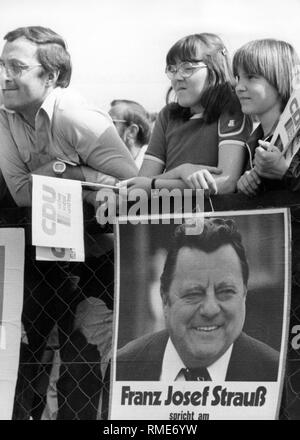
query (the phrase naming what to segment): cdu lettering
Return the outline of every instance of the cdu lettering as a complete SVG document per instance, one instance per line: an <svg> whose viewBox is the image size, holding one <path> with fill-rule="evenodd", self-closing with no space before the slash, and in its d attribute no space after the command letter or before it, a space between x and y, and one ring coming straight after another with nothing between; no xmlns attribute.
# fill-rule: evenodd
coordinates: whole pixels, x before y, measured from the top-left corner
<svg viewBox="0 0 300 440"><path fill-rule="evenodd" d="M45 233L49 235L54 235L56 231L56 212L54 204L56 200L56 194L55 190L51 187L47 185L42 185L43 194L42 199L44 203L42 207L42 228Z"/></svg>

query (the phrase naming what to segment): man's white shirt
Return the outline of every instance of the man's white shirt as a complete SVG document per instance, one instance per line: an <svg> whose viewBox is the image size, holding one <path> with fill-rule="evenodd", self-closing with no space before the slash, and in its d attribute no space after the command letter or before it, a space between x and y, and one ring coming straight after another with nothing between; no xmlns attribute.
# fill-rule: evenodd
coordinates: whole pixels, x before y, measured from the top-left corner
<svg viewBox="0 0 300 440"><path fill-rule="evenodd" d="M163 359L162 365L162 369L160 377L160 381L166 382L175 381L185 381L184 375L180 372L182 368L186 368L179 355L170 338L169 337L166 347ZM207 368L212 381L216 381L220 382L225 381L227 371L233 346L232 344L223 355L219 359L209 366Z"/></svg>

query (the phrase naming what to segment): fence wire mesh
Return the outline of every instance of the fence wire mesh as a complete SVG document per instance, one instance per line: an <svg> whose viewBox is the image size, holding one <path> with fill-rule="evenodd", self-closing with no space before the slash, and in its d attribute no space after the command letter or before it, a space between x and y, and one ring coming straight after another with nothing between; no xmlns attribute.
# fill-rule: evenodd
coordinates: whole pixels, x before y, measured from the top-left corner
<svg viewBox="0 0 300 440"><path fill-rule="evenodd" d="M112 229L99 227L88 209L85 215L85 237L86 259L84 263L48 262L35 260L35 249L31 244L31 228L30 211L23 209L1 209L0 218L0 227L21 227L25 228L26 242L24 280L24 299L22 317L22 335L18 376L13 414L13 419L56 420L56 419L83 420L107 419L108 410L109 386L109 361L112 338L112 318L114 303L114 253L112 245ZM280 419L300 420L300 343L294 343L293 332L298 328L300 333L300 206L293 206L292 210L292 300L290 316L290 338L288 347L286 367L286 377L280 412Z"/></svg>
<svg viewBox="0 0 300 440"><path fill-rule="evenodd" d="M22 333L19 368L15 396L13 419L51 419L86 419L90 420L104 418L107 413L107 407L102 416L99 404L108 393L109 389L108 378L104 379L111 347L112 333L112 319L114 288L114 258L112 232L109 228L101 229L89 212L85 216L85 239L86 259L84 263L78 263L39 261L35 260L35 247L31 246L31 229L30 212L25 209L1 209L0 220L0 227L24 227L26 240L24 278L24 292L22 318Z"/></svg>

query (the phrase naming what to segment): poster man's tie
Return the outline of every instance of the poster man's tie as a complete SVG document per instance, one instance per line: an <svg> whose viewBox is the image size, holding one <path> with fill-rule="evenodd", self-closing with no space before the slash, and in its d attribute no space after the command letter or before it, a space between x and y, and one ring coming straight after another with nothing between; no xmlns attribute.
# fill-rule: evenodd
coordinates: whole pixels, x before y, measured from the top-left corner
<svg viewBox="0 0 300 440"><path fill-rule="evenodd" d="M182 368L181 372L182 372L184 376L186 381L211 381L211 378L208 371L206 367L201 367L199 368L191 368L193 369L186 368Z"/></svg>

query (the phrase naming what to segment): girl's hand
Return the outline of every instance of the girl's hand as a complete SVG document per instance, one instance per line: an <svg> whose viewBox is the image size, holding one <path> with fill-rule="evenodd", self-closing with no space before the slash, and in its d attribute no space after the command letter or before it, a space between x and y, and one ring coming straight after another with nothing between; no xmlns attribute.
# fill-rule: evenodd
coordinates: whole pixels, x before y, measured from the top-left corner
<svg viewBox="0 0 300 440"><path fill-rule="evenodd" d="M127 187L128 193L134 189L142 189L148 193L146 194L150 194L151 190L151 184L152 178L148 177L144 177L140 176L141 177L136 177L129 179L121 181L116 185L120 188L122 188Z"/></svg>
<svg viewBox="0 0 300 440"><path fill-rule="evenodd" d="M175 170L177 170L177 174L173 177L179 178L185 181L193 174L199 171L207 170L208 171L212 174L214 174L218 175L222 173L222 171L220 168L216 167L199 165L195 164L186 163L177 167Z"/></svg>
<svg viewBox="0 0 300 440"><path fill-rule="evenodd" d="M206 196L213 195L217 193L217 185L215 180L211 173L207 170L206 169L202 169L195 172L186 177L182 178L188 186L192 189L204 189L205 193Z"/></svg>
<svg viewBox="0 0 300 440"><path fill-rule="evenodd" d="M237 183L237 188L238 192L241 192L248 196L252 196L256 195L259 189L260 183L261 185L261 180L255 169L250 170L252 171L246 171L240 178Z"/></svg>
<svg viewBox="0 0 300 440"><path fill-rule="evenodd" d="M254 162L255 164L254 168L257 173L262 177L270 179L274 179L278 180L282 179L288 168L290 164L291 160L284 158L280 150L275 146L270 146L270 142L263 141L259 141L260 146L255 150Z"/></svg>

